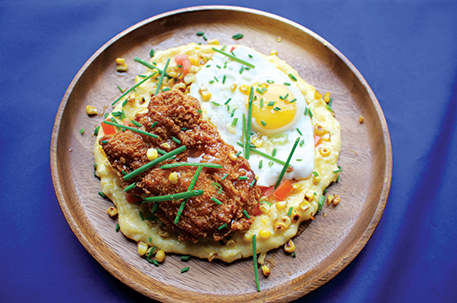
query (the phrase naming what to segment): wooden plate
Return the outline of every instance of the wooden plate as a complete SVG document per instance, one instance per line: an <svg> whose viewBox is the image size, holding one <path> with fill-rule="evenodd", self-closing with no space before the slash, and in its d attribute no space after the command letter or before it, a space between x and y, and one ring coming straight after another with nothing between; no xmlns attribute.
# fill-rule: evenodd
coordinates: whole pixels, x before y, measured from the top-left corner
<svg viewBox="0 0 457 303"><path fill-rule="evenodd" d="M236 302L257 302L271 300L289 301L302 296L330 280L354 259L367 242L379 222L385 206L391 182L392 162L391 144L386 122L376 97L365 80L352 64L328 42L309 30L293 22L271 14L251 9L223 6L208 6L183 9L159 15L144 21L124 31L112 39L93 55L77 74L65 94L56 117L51 143L51 167L55 191L66 219L79 240L98 262L113 275L132 288L154 299L163 301ZM342 202L336 207L326 207L295 241L297 257L293 258L279 249L267 254L273 270L267 279L260 274L261 293L256 292L252 258L228 264L216 261L210 262L195 258L184 264L177 256L170 255L160 267L152 266L136 253L136 244L115 231L116 222L105 213L111 203L98 195L100 184L93 174L93 128L102 121L102 117L88 117L85 112L86 105L93 105L100 109L119 93L117 86L130 87L134 84L134 76L144 71L143 66L132 61L135 56L147 59L151 48L161 50L193 42L204 42L195 32L204 32L208 39L219 39L221 44L242 44L267 54L272 50L277 50L280 58L285 60L295 68L305 80L322 92L331 92L336 116L341 124L343 146L339 162L344 170L340 181L329 188L329 192L340 195ZM115 73L115 60L118 56L126 58L129 69L128 75L123 77ZM245 38L235 42L231 36L242 32ZM180 269L188 266L191 270L181 275ZM359 124L359 115L366 119L363 124ZM86 130L84 135L79 134L82 127ZM283 37L279 44L276 37Z"/></svg>

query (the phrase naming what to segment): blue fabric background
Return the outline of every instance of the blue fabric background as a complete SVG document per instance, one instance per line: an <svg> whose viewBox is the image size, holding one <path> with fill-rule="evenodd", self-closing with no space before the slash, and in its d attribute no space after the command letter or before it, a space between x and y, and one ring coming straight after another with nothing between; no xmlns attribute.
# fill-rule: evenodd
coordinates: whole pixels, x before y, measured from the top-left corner
<svg viewBox="0 0 457 303"><path fill-rule="evenodd" d="M147 299L120 282L101 267L81 245L69 227L59 207L52 184L49 153L53 122L62 97L76 73L95 51L119 32L151 16L181 7L208 4L223 4L245 6L277 14L303 25L331 42L356 66L371 86L385 114L390 131L393 150L393 175L390 196L383 216L370 241L352 263L331 281L298 301L303 302L457 302L457 256L456 252L457 220L454 214L456 197L457 143L456 114L457 108L457 1L396 0L386 1L337 0L187 1L115 1L99 0L71 1L0 1L0 98L1 102L0 127L0 302L135 302Z"/></svg>

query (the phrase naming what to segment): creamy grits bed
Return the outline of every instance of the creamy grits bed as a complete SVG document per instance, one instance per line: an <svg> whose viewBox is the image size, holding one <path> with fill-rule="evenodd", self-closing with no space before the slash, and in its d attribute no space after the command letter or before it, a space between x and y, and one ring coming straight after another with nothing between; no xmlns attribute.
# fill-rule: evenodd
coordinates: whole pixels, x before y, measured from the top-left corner
<svg viewBox="0 0 457 303"><path fill-rule="evenodd" d="M157 51L142 75L136 76L137 87L118 101L112 111L106 118L111 124L102 123L94 148L97 175L100 179L102 191L113 203L117 211L120 230L126 237L138 243L139 251L147 255L147 248L154 247L166 253L189 255L209 260L218 259L228 262L253 255L253 235L256 237L257 254L267 252L285 244L296 235L300 224L308 220L313 220L325 198L324 191L332 182L336 182L340 171L337 162L341 147L340 127L328 103L329 95L320 94L315 88L304 81L292 67L275 55L266 56L244 46L230 46L190 44L162 51ZM154 134L156 126L138 122L150 120L156 93L188 100L200 116L194 129L208 125L218 131L218 142L226 143L228 158L222 163L229 163L235 156L242 165L248 165L247 173L228 183L217 168L198 168L209 177L215 179L212 200L218 202L217 194L233 200L226 192L230 186L241 186L248 197L243 215L232 213L233 218L212 231L205 237L196 235L193 230L186 230L170 227L178 207L183 204L182 218L176 220L180 225L187 220L186 208L194 197L190 197L187 205L177 198L170 207L156 212L160 202L145 203L148 197L154 197L154 183L136 176L129 180L125 178L136 168L133 164L123 171L119 168L126 163L122 157L116 158L118 146L109 146L115 139L130 131L116 126L120 124ZM170 143L138 134L135 130L130 136L144 145L141 163L151 162L183 145L186 133L194 139L187 128L183 127ZM169 182L184 182L184 169L169 173ZM188 157L185 161L195 163L212 161L203 157L195 158ZM161 219L166 216L173 216L166 225ZM198 181L193 190L198 194ZM195 173L196 167L185 171ZM219 203L214 203L214 208L222 207ZM154 118L161 114L154 111ZM166 66L166 76L162 73ZM152 148L153 143L160 147ZM241 223L235 228L237 220Z"/></svg>

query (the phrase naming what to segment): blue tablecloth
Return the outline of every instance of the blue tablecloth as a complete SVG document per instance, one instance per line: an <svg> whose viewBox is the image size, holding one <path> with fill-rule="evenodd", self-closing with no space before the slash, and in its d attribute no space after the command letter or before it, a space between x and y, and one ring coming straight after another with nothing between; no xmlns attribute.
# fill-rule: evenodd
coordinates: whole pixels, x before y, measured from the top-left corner
<svg viewBox="0 0 457 303"><path fill-rule="evenodd" d="M331 281L298 301L301 302L457 302L457 228L455 210L457 166L457 131L456 127L457 95L457 1L401 1L319 0L297 1L283 0L223 1L109 1L105 0L65 1L4 1L0 3L0 88L2 109L0 116L0 302L136 302L146 298L120 282L101 267L84 248L70 229L59 207L52 184L49 155L52 127L59 104L68 86L77 72L94 52L112 37L128 27L157 14L187 6L210 4L224 4L245 6L277 14L303 25L331 42L357 67L373 89L386 116L393 146L393 176L390 194L384 214L370 241L352 263Z"/></svg>

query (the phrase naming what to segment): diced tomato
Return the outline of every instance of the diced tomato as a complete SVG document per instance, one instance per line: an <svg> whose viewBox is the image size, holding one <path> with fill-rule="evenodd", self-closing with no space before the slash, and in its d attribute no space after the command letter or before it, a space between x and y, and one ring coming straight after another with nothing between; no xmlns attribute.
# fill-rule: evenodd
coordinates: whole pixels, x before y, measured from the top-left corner
<svg viewBox="0 0 457 303"><path fill-rule="evenodd" d="M176 63L177 64L183 67L183 74L185 75L189 72L191 65L190 61L187 55L186 54L182 54L181 55L177 55L174 59Z"/></svg>
<svg viewBox="0 0 457 303"><path fill-rule="evenodd" d="M139 197L137 197L131 194L127 193L125 193L126 198L129 203L134 204L138 204L143 200Z"/></svg>
<svg viewBox="0 0 457 303"><path fill-rule="evenodd" d="M257 206L251 210L251 215L256 216L260 215L261 214L260 207L259 209L260 204L257 204Z"/></svg>
<svg viewBox="0 0 457 303"><path fill-rule="evenodd" d="M320 136L318 136L314 135L314 140L315 146L319 145L321 143L322 139Z"/></svg>
<svg viewBox="0 0 457 303"><path fill-rule="evenodd" d="M293 187L290 181L289 180L285 180L279 185L273 193L273 196L277 199L282 201L283 200L288 196L293 189Z"/></svg>
<svg viewBox="0 0 457 303"><path fill-rule="evenodd" d="M101 124L103 131L104 134L106 135L115 134L116 132L115 127L113 125L107 124L103 122Z"/></svg>
<svg viewBox="0 0 457 303"><path fill-rule="evenodd" d="M235 46L232 46L230 52L232 52L237 48Z"/></svg>

